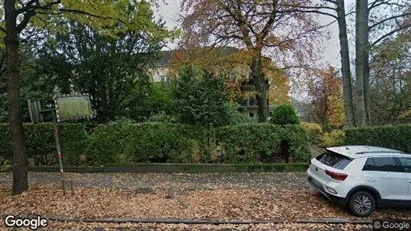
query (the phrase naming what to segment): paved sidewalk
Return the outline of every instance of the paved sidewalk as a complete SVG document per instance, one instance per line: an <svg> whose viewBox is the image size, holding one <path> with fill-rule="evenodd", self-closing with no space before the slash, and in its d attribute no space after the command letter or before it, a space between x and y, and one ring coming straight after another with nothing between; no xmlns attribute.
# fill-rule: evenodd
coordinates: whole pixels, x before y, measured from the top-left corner
<svg viewBox="0 0 411 231"><path fill-rule="evenodd" d="M104 187L127 188L138 188L140 189L157 187L166 188L184 188L189 190L206 189L244 188L277 189L287 189L291 190L308 189L310 187L306 179L306 173L266 173L171 173L102 173L65 173L66 179L73 180L75 185L89 187ZM60 183L60 178L59 173L30 173L29 174L29 185L39 184ZM0 173L0 184L12 184L12 173Z"/></svg>

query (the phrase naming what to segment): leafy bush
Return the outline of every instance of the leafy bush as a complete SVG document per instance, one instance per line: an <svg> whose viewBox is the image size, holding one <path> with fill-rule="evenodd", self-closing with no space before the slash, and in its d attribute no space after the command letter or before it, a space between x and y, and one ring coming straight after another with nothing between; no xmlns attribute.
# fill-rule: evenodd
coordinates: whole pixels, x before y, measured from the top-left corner
<svg viewBox="0 0 411 231"><path fill-rule="evenodd" d="M284 104L284 105L279 106L271 113L271 117L269 121L274 124L280 125L293 124L299 124L299 119L294 109L291 105Z"/></svg>
<svg viewBox="0 0 411 231"><path fill-rule="evenodd" d="M125 141L128 136L132 123L123 121L124 122L119 121L103 125L99 125L90 137L88 145L85 153L86 159L86 163L90 165L99 165L107 163L121 163L123 159L125 163L129 160L124 156Z"/></svg>
<svg viewBox="0 0 411 231"><path fill-rule="evenodd" d="M308 139L303 129L299 126L292 125L288 126L278 126L270 124L241 124L243 125L226 126L217 129L217 138L221 143L223 151L223 163L250 163L286 161L292 160L296 161L309 159L310 155L308 143Z"/></svg>
<svg viewBox="0 0 411 231"><path fill-rule="evenodd" d="M248 123L255 123L255 120L249 116L244 114L240 112L240 104L228 103L226 103L226 107L228 111L229 119L230 122L228 123L231 125L243 124Z"/></svg>
<svg viewBox="0 0 411 231"><path fill-rule="evenodd" d="M179 78L174 83L173 95L175 115L180 123L207 127L211 124L218 126L228 125L229 121L229 115L226 107L227 97L225 90L225 79L220 76L215 76L210 73L201 71L190 66L182 68L179 74Z"/></svg>
<svg viewBox="0 0 411 231"><path fill-rule="evenodd" d="M108 163L153 162L159 163L170 162L186 163L199 162L208 162L210 158L211 149L208 145L207 139L205 135L208 131L204 128L200 129L196 127L187 125L167 123L111 123L111 124L99 126L90 138L89 146L87 147L86 156L88 164L99 165Z"/></svg>
<svg viewBox="0 0 411 231"><path fill-rule="evenodd" d="M322 143L320 144L324 147L326 147L339 146L344 145L345 141L345 132L341 130L334 130L329 133L325 133L322 139Z"/></svg>
<svg viewBox="0 0 411 231"><path fill-rule="evenodd" d="M375 127L359 128L346 130L346 144L351 145L370 145L396 149L406 152L411 153L411 124L406 124L402 125L378 126Z"/></svg>
<svg viewBox="0 0 411 231"><path fill-rule="evenodd" d="M176 122L176 118L173 116L169 115L164 112L159 112L159 113L152 115L148 120L148 122L155 122L170 123L174 123Z"/></svg>
<svg viewBox="0 0 411 231"><path fill-rule="evenodd" d="M35 163L45 165L57 163L56 152L56 146L54 134L54 127L52 123L42 123L38 124L24 124L25 136L25 141L28 158L33 158ZM61 150L63 158L65 164L70 165L77 165L80 161L80 155L83 154L88 138L84 125L77 123L63 123L58 125L59 127ZM11 160L12 152L8 128L8 124L0 124L0 133L1 131L0 140L0 153L3 157L5 159Z"/></svg>
<svg viewBox="0 0 411 231"><path fill-rule="evenodd" d="M311 143L316 145L320 144L322 140L323 132L322 128L319 124L313 123L302 122L301 125L307 134Z"/></svg>
<svg viewBox="0 0 411 231"><path fill-rule="evenodd" d="M282 155L287 163L295 161L306 161L310 159L311 153L309 147L309 141L308 137L306 133L302 127L298 125L289 125L281 127L282 132L281 139L282 139L281 148Z"/></svg>

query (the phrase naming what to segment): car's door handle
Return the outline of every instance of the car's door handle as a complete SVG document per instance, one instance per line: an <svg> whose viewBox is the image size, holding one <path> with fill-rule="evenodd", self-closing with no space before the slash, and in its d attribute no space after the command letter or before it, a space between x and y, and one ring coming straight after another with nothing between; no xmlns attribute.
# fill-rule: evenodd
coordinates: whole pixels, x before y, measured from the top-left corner
<svg viewBox="0 0 411 231"><path fill-rule="evenodd" d="M371 178L367 178L365 179L369 182L375 182L375 179Z"/></svg>

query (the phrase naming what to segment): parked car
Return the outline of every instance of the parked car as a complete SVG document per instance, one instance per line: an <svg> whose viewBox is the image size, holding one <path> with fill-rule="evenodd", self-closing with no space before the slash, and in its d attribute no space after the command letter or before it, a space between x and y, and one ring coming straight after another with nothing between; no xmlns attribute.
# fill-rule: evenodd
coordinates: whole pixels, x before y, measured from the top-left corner
<svg viewBox="0 0 411 231"><path fill-rule="evenodd" d="M352 213L357 216L367 216L371 214L376 207L385 207L404 206L411 207L411 154L406 154L400 151L391 149L369 146L343 146L327 148L326 152L311 160L310 165L307 171L309 183L326 197L347 206Z"/></svg>

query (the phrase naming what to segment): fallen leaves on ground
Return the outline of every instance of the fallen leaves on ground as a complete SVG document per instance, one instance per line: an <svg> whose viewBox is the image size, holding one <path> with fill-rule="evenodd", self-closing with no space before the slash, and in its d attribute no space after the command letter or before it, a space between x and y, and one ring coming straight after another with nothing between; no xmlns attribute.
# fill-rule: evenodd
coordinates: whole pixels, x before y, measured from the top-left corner
<svg viewBox="0 0 411 231"><path fill-rule="evenodd" d="M198 225L176 224L106 224L74 223L69 223L53 222L44 230L104 230L122 230L152 230L159 231L172 230L185 231L192 230L205 231L222 230L226 231L231 230L248 230L255 231L268 230L272 231L273 230L290 231L315 230L319 231L326 230L330 231L334 230L338 230L342 231L347 230L370 230L371 227L364 225L336 225L314 224L297 224L293 223L277 224L244 225Z"/></svg>
<svg viewBox="0 0 411 231"><path fill-rule="evenodd" d="M80 187L76 188L74 196L63 196L61 188L57 184L37 185L30 187L29 191L17 196L11 196L10 187L0 187L0 216L11 215L31 215L54 216L77 218L167 218L196 219L250 220L280 220L286 222L291 222L298 219L336 217L343 218L353 218L345 208L331 203L311 190L269 190L248 188L228 189L184 190L184 188L154 188L147 191L135 189L94 188ZM406 219L411 217L411 210L390 210L377 210L367 219L378 218L387 218Z"/></svg>

